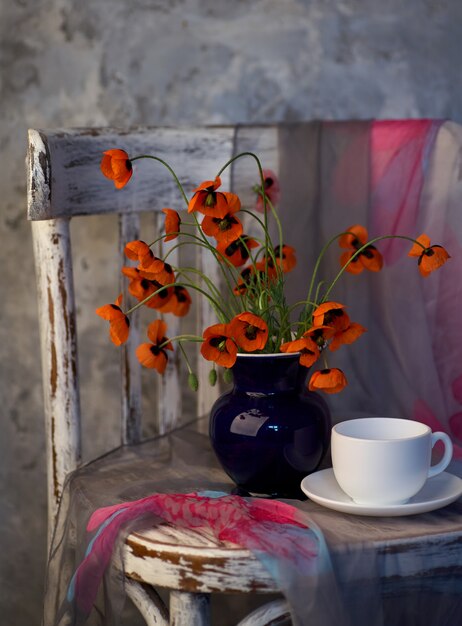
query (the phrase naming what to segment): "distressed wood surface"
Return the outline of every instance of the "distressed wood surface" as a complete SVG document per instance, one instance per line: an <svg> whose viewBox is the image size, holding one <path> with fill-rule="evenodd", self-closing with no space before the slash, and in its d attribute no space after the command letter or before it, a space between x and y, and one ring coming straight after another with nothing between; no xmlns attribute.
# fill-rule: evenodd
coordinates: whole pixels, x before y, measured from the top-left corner
<svg viewBox="0 0 462 626"><path fill-rule="evenodd" d="M139 580L163 587L196 593L225 592L235 593L252 592L266 593L279 591L268 572L254 556L247 550L226 542L218 542L202 533L188 529L181 529L165 525L142 532L131 534L127 540L124 555L124 565L127 576Z"/></svg>
<svg viewBox="0 0 462 626"><path fill-rule="evenodd" d="M74 293L72 275L72 263L68 220L62 218L33 224L33 240L36 271L40 332L45 417L47 436L47 471L48 493L49 539L50 540L65 477L79 465L81 458L81 441L80 408L77 365L77 355Z"/></svg>
<svg viewBox="0 0 462 626"><path fill-rule="evenodd" d="M172 591L170 595L170 622L171 626L208 626L210 622L210 599L207 594L189 593L181 593Z"/></svg>
<svg viewBox="0 0 462 626"><path fill-rule="evenodd" d="M159 433L163 434L169 432L176 426L181 415L182 407L181 368L183 361L179 346L176 345L174 353L169 355L166 371L159 381ZM163 259L168 253L167 262L174 267L178 267L180 262L179 250L177 246L177 239L167 242L159 242L159 254ZM181 319L170 314L167 321L169 337L176 336L182 333L182 326ZM154 215L154 238L164 231L165 214ZM203 298L197 298L195 293L191 295L201 306ZM171 207L171 202L166 206ZM177 280L181 282L181 277Z"/></svg>
<svg viewBox="0 0 462 626"><path fill-rule="evenodd" d="M113 148L124 148L131 157L146 154L153 154L167 161L175 171L188 194L204 179L213 178L232 153L235 137L235 127L222 127L184 128L141 128L124 131L110 128L62 130L29 130L30 161L28 218L32 220L48 219L52 217L132 211L159 211L166 206L171 206L172 194L176 199L175 209L185 208L175 182L170 174L161 164L148 159L135 162L133 175L137 180L136 185L130 185L120 190L115 189L113 183L100 173L99 164L104 151ZM270 133L270 139L274 140L275 134L274 127L261 126L255 136L259 136L264 156L278 147L264 140L265 133ZM243 185L248 178L254 185L257 170L246 163L245 172L249 172L248 176L242 178Z"/></svg>
<svg viewBox="0 0 462 626"><path fill-rule="evenodd" d="M130 333L127 342L120 347L121 357L121 401L122 405L121 424L121 444L133 444L141 441L141 366L135 354L136 346L140 343L139 320L139 308L130 315ZM120 292L123 296L123 303L127 304L131 299L128 289L128 280L122 275L121 270L126 263L124 252L126 243L139 238L139 215L135 213L127 213L119 215L119 276Z"/></svg>

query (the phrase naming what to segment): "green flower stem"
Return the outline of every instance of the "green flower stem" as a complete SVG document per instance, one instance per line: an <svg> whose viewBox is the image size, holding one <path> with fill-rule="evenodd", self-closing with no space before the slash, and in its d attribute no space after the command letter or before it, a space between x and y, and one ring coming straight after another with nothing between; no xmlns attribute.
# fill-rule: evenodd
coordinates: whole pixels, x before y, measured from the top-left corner
<svg viewBox="0 0 462 626"><path fill-rule="evenodd" d="M317 302L316 301L312 301L305 299L307 300L301 300L293 304L288 307L288 312L291 313L298 307L301 306L306 306L304 307L311 306L317 306Z"/></svg>
<svg viewBox="0 0 462 626"><path fill-rule="evenodd" d="M192 244L205 248L211 252L214 255L216 260L221 260L229 264L228 259L214 248L207 240L192 233L187 233L185 234L191 241L182 241L172 246L167 252L164 257L164 261L175 250L185 245ZM229 279L229 277L222 264L220 262L220 267L228 288L230 294L235 298L232 285ZM204 273L199 270L196 270L202 277L207 283L207 279ZM215 291L219 294L218 290ZM233 268L232 264L230 264Z"/></svg>
<svg viewBox="0 0 462 626"><path fill-rule="evenodd" d="M215 298L222 299L221 293L215 286L211 280L202 272L196 268L190 267L183 268L178 268L178 274L184 276L190 280L188 273L199 275L205 282L211 293L213 293ZM227 304L228 308L228 312L226 317L230 319L241 310L236 307L233 307L229 302L223 301L224 304ZM236 301L236 299L233 292L233 300ZM195 283L190 282L190 286L193 286Z"/></svg>
<svg viewBox="0 0 462 626"><path fill-rule="evenodd" d="M168 345L169 343L174 341L178 342L181 347L181 341L189 341L194 342L203 343L204 338L196 335L192 335L184 334L185 335L180 335L169 338L165 340L165 341L158 345L158 348L161 349ZM190 368L187 369L191 372Z"/></svg>
<svg viewBox="0 0 462 626"><path fill-rule="evenodd" d="M234 298L233 288L230 282L229 277L225 270L225 266L229 270L230 268L235 269L231 262L213 246L210 243L208 239L203 232L194 212L193 215L197 230L201 233L201 237L197 239L202 239L205 245L211 252L214 256L216 261L223 261L225 265L219 263L220 268L227 285L230 292Z"/></svg>
<svg viewBox="0 0 462 626"><path fill-rule="evenodd" d="M358 249L341 269L335 277L331 283L328 289L322 298L321 303L326 301L330 293L335 285L343 274L350 263L356 258L368 247L379 241L390 239L401 239L409 241L414 244L416 243L421 246L424 251L426 250L426 247L415 239L407 236L401 235L384 235L372 239Z"/></svg>
<svg viewBox="0 0 462 626"><path fill-rule="evenodd" d="M309 288L307 297L307 301L310 301L313 289L315 283L315 279L321 263L322 259L330 246L338 239L344 235L349 234L355 236L354 233L348 232L350 231L346 231L336 235L329 240L323 247L317 258L313 271Z"/></svg>
<svg viewBox="0 0 462 626"><path fill-rule="evenodd" d="M169 164L165 161L159 157L151 155L139 155L130 159L132 163L137 160L142 159L149 159L157 161L166 167L173 177L187 206L189 205L189 201L186 195L183 187L180 182L178 177L175 172Z"/></svg>
<svg viewBox="0 0 462 626"><path fill-rule="evenodd" d="M259 172L262 189L264 193L264 182L263 169L260 161L257 155L249 151L246 151L235 156L228 160L222 168L218 172L217 176L220 176L222 172L236 160L245 156L250 156L256 161ZM265 248L269 249L270 244L270 240L268 230L268 220L266 208L267 204L267 197L265 192L263 196L264 212L265 238ZM266 269L266 274L267 272L268 258L265 259Z"/></svg>
<svg viewBox="0 0 462 626"><path fill-rule="evenodd" d="M126 310L125 315L128 315L143 305L156 295L162 291L170 287L177 286L189 287L197 291L206 297L209 301L217 314L217 315L221 316L221 320L226 320L227 316L226 315L218 303L206 292L204 290L193 284L187 284L175 282L163 286L139 302L127 311Z"/></svg>

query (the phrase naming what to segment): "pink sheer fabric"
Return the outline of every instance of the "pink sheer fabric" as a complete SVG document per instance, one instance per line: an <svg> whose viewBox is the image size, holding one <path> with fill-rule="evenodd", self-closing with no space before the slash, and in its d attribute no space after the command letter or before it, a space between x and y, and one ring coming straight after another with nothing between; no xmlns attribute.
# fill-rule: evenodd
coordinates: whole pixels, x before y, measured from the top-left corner
<svg viewBox="0 0 462 626"><path fill-rule="evenodd" d="M95 601L104 573L110 562L115 545L122 529L132 527L134 522L160 520L185 528L207 529L218 541L228 541L249 549L256 553L263 552L275 559L286 560L295 570L295 576L312 569L312 561L320 558L320 549L316 534L309 530L305 522L301 522L302 514L294 507L279 501L260 499L245 499L239 496L215 493L211 495L189 494L157 494L135 501L122 503L98 509L92 515L87 525L87 531L94 534L88 546L85 557L72 578L68 593L68 600L75 603L75 611L84 617L89 615ZM292 532L296 529L304 529L304 533Z"/></svg>
<svg viewBox="0 0 462 626"><path fill-rule="evenodd" d="M414 260L407 257L412 243L398 239L385 240L376 244L384 257L384 269L378 274L366 272L356 276L344 273L331 295L331 299L345 303L351 318L369 329L354 345L343 348L329 358L329 365L343 369L350 384L340 395L328 397L336 420L363 415L381 415L412 418L425 422L434 429L446 431L453 440L456 458L462 458L462 427L461 380L462 329L459 323L458 305L462 297L462 192L461 177L462 129L458 124L437 120L405 120L362 122L332 122L280 128L282 217L287 243L296 247L299 263L293 275L288 277L289 301L302 299L306 291L306 271L310 271L323 244L336 234L354 224L362 224L368 228L370 238L387 234L417 237L423 233L448 250L452 258L444 267L423 279ZM340 251L334 244L324 258L319 276L328 283L338 272Z"/></svg>

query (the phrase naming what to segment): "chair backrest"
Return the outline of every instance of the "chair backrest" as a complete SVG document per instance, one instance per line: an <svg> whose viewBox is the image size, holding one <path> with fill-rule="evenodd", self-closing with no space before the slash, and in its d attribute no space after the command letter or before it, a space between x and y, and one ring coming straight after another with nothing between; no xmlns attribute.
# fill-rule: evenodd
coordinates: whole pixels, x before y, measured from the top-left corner
<svg viewBox="0 0 462 626"><path fill-rule="evenodd" d="M275 126L178 128L142 128L130 131L118 129L96 129L30 130L28 157L28 217L32 222L37 281L47 442L49 522L52 527L66 475L77 467L81 460L81 430L75 305L69 222L73 216L115 213L119 215L119 248L121 266L125 242L139 237L139 213L155 211L159 230L163 228L164 216L161 208L178 205L179 195L175 181L164 168L156 164L145 175L141 172L134 184L118 191L100 174L99 165L103 151L116 147L124 149L131 155L155 154L165 160L182 176L182 180L189 191L216 172L234 153L238 135L240 146L258 153L263 158L265 166L278 171L278 134ZM140 366L133 352L139 338L136 314L131 321L129 341L121 349L121 443L139 442L141 430L141 401ZM173 428L181 411L181 399L178 359L171 359L158 396L159 432L164 434ZM251 189L255 181L255 168L236 164L235 169L228 168L222 175L223 189L232 187L233 172L239 174L239 193L243 201L252 201ZM197 412L200 416L208 411L217 393L215 388L202 383L197 396ZM200 329L217 321L202 297L197 299L200 306L197 318ZM217 267L202 253L198 261L211 279L216 280ZM199 358L197 368L200 382L207 376L208 364ZM177 321L169 325L169 331L175 334ZM175 265L175 250L170 258ZM142 160L136 168L144 169ZM123 283L120 290L126 295Z"/></svg>

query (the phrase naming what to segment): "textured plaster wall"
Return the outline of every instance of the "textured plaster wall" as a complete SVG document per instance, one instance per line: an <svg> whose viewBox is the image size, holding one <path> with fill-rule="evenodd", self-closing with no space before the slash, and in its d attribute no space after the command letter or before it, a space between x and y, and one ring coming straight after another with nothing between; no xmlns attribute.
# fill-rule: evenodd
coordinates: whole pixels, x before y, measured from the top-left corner
<svg viewBox="0 0 462 626"><path fill-rule="evenodd" d="M446 117L462 120L462 89L460 79L462 4L457 0L340 0L88 0L0 0L0 386L0 623L13 626L39 625L45 556L45 497L44 446L38 337L30 228L25 219L25 186L24 163L27 127L241 122L347 118ZM112 276L115 228L106 218L97 218L85 230L76 222L76 267L83 292L79 299L79 323L83 338L81 361L91 360L83 378L91 382L85 392L87 454L96 453L117 440L116 412L118 394L114 387L115 362L92 312L96 305L112 297L115 287L110 284L99 294L93 280ZM91 250L97 251L91 262L87 259Z"/></svg>

